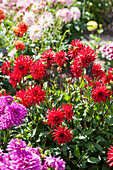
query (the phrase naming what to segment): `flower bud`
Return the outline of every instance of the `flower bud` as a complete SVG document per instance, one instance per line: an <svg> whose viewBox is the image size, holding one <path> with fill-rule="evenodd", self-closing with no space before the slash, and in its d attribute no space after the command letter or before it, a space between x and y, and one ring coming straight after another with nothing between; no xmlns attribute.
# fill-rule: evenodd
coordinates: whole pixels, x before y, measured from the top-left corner
<svg viewBox="0 0 113 170"><path fill-rule="evenodd" d="M66 78L66 83L70 83L71 82L71 78Z"/></svg>
<svg viewBox="0 0 113 170"><path fill-rule="evenodd" d="M23 135L21 134L17 134L19 135L16 135L17 140L18 139L23 138Z"/></svg>
<svg viewBox="0 0 113 170"><path fill-rule="evenodd" d="M59 66L57 69L57 73L58 71L60 73L62 70L61 66L60 68Z"/></svg>

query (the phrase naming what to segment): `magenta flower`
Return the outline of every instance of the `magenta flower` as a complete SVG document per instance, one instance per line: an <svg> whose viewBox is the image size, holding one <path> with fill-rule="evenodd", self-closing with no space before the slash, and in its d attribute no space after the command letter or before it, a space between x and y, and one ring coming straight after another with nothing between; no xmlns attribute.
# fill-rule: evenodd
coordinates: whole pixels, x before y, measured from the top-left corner
<svg viewBox="0 0 113 170"><path fill-rule="evenodd" d="M4 96L0 97L0 114L4 114L5 108L6 106L11 104L13 101L14 100L12 96Z"/></svg>
<svg viewBox="0 0 113 170"><path fill-rule="evenodd" d="M8 129L12 126L16 126L14 125L18 126L23 122L27 113L27 109L23 106L15 102L14 103L10 103L12 104L10 105L5 106L4 113L5 114L1 115L0 120L0 130L3 129Z"/></svg>
<svg viewBox="0 0 113 170"><path fill-rule="evenodd" d="M21 150L17 152L15 152L15 155L11 156L11 167L12 165L13 169L20 170L40 170L41 168L41 161L40 157L36 154L29 152L31 151L27 151L24 149L22 150Z"/></svg>
<svg viewBox="0 0 113 170"><path fill-rule="evenodd" d="M40 155L40 148L38 147L34 148L30 146L28 146L27 148L26 146L26 151L29 151L38 155Z"/></svg>
<svg viewBox="0 0 113 170"><path fill-rule="evenodd" d="M13 139L8 143L7 147L7 151L12 151L17 150L15 151L20 150L23 148L26 148L26 142L21 140L22 139Z"/></svg>
<svg viewBox="0 0 113 170"><path fill-rule="evenodd" d="M53 157L51 156L47 157L47 155L45 158L44 165L43 165L41 170L45 170L45 168L47 168L51 167L55 169L56 170L61 170L59 169L64 170L65 170L65 163L62 159Z"/></svg>

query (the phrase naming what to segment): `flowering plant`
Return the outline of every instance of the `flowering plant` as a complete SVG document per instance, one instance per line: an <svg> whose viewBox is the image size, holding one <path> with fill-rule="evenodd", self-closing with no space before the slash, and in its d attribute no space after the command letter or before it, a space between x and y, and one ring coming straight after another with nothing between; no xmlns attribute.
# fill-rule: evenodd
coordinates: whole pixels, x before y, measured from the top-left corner
<svg viewBox="0 0 113 170"><path fill-rule="evenodd" d="M60 24L70 22L73 16L73 20L80 17L80 13L75 16L74 13L75 8L66 9L61 5L72 5L73 1L46 1L32 2L33 4L29 1L30 6L22 6L21 11L24 14L19 15L18 22L13 25L13 21L7 26L11 25L13 31L9 31L10 27L6 27L6 31L11 32L6 36L10 35L8 41L5 39L5 44L7 48L2 47L1 52L0 74L1 78L0 90L0 140L1 148L4 152L4 154L0 151L1 158L0 161L0 168L25 169L65 169L106 168L106 157L107 149L112 141L112 136L113 128L112 123L113 117L112 113L113 107L113 68L111 67L104 69L101 65L96 63L98 55L93 49L86 45L84 45L82 41L75 39L70 43L65 45L63 42L67 29L63 36L61 36ZM10 4L14 11L19 10L20 1L15 2ZM55 5L60 7L57 14L58 20L54 21L55 11L50 8ZM5 28L6 21L4 16L4 12L1 12L2 18L1 29ZM38 146L43 149L46 154L48 151L50 156L40 154L36 146ZM50 14L53 10L54 15ZM28 148L26 145L33 146ZM58 31L58 34L52 34ZM68 12L72 9L71 14ZM14 45L10 44L14 41ZM55 21L58 21L58 26Z"/></svg>

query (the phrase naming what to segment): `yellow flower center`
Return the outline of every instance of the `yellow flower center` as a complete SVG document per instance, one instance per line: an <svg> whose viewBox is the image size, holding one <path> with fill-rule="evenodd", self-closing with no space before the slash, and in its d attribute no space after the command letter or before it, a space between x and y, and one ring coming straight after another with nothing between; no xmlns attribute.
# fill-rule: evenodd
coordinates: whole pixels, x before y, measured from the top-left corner
<svg viewBox="0 0 113 170"><path fill-rule="evenodd" d="M19 144L20 146L20 142L18 141L16 141L15 144Z"/></svg>
<svg viewBox="0 0 113 170"><path fill-rule="evenodd" d="M39 32L37 31L39 30L35 30L35 33Z"/></svg>

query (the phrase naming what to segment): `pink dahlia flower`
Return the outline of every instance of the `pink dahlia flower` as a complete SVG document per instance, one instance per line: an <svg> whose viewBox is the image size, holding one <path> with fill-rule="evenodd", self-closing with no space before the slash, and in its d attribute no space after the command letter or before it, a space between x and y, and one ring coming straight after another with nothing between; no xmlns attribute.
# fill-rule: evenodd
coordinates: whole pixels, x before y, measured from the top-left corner
<svg viewBox="0 0 113 170"><path fill-rule="evenodd" d="M23 106L15 102L13 104L13 102L9 105L5 106L4 112L5 113L1 115L0 120L0 130L4 129L8 129L12 126L16 126L14 125L18 126L23 122L27 113L27 109Z"/></svg>

